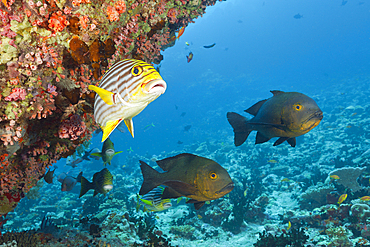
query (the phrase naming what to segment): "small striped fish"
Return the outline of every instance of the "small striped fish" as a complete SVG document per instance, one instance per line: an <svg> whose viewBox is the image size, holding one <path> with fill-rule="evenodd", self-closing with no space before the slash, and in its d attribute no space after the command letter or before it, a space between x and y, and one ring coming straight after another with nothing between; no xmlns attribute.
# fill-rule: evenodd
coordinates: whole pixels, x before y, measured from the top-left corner
<svg viewBox="0 0 370 247"><path fill-rule="evenodd" d="M98 94L95 96L94 113L95 121L99 124L103 131L102 143L106 140L113 131L123 120L131 134L134 138L134 130L132 118L139 114L148 104L165 92L167 85L160 75L153 66L140 60L130 59L125 59L114 64L104 75L98 87L93 85L89 85L89 90L93 90Z"/></svg>
<svg viewBox="0 0 370 247"><path fill-rule="evenodd" d="M162 211L172 207L171 200L172 199L162 199L162 195L165 188L166 187L160 186L158 186L144 195L143 196L137 195L138 199L138 203L137 208L141 207L140 206L140 205L144 206L144 212L149 211Z"/></svg>

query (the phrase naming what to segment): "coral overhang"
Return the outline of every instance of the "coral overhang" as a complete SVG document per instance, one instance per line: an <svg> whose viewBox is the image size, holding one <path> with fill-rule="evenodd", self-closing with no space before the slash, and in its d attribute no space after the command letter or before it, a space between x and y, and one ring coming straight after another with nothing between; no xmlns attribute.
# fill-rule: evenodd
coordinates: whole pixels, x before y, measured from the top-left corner
<svg viewBox="0 0 370 247"><path fill-rule="evenodd" d="M80 144L91 139L93 132L99 128L93 119L94 93L88 91L88 84L97 84L102 75L113 63L125 58L140 59L150 63L159 63L163 58L160 51L175 44L175 32L191 23L196 18L203 15L207 6L216 4L216 0L124 0L108 1L86 0L5 0L0 3L0 31L1 35L0 80L0 137L2 145L0 147L0 199L7 195L23 195L29 191L43 175L48 167L62 157L70 156ZM14 208L13 204L9 210Z"/></svg>

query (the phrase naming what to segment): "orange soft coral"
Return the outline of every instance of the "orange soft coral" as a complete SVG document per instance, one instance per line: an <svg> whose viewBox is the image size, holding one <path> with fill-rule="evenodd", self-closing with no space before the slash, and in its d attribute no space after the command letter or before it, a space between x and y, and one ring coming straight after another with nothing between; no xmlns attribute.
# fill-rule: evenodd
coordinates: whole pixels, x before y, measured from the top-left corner
<svg viewBox="0 0 370 247"><path fill-rule="evenodd" d="M69 23L66 19L66 16L60 11L56 11L58 12L54 12L48 21L49 25L47 26L51 29L55 31L53 32L58 32L62 31L65 27L69 25Z"/></svg>

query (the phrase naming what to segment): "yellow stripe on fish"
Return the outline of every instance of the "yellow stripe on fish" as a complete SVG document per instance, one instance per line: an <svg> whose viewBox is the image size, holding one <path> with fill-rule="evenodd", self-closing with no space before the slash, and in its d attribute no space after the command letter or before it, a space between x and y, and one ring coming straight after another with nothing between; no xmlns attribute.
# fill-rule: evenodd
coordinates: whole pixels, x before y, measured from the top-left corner
<svg viewBox="0 0 370 247"><path fill-rule="evenodd" d="M94 112L95 121L99 124L103 131L102 143L106 140L113 131L123 120L134 138L134 131L132 118L139 114L148 104L165 92L167 85L155 68L151 65L140 60L130 59L125 59L114 64L104 75L98 87L91 85L87 88L98 93L95 97Z"/></svg>

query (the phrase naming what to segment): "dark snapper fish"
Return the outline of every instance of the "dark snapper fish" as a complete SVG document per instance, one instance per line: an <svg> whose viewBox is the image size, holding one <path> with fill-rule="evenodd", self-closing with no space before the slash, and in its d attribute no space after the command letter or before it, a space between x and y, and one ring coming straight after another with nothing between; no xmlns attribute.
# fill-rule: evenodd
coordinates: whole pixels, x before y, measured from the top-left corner
<svg viewBox="0 0 370 247"><path fill-rule="evenodd" d="M113 142L109 138L104 141L102 149L102 152L92 153L90 155L98 157L102 157L105 166L108 162L109 165L111 165L111 161L113 157L117 154L122 153L122 151L116 152L115 151Z"/></svg>
<svg viewBox="0 0 370 247"><path fill-rule="evenodd" d="M82 176L81 179L81 189L79 197L81 197L85 194L91 189L95 190L94 191L94 195L92 196L96 196L99 193L105 195L110 191L113 189L113 177L107 168L105 168L98 172L93 175L93 181L89 182L87 179Z"/></svg>
<svg viewBox="0 0 370 247"><path fill-rule="evenodd" d="M144 195L159 185L163 185L167 186L163 192L162 199L178 198L184 196L192 199L186 202L189 203L194 203L195 209L198 209L202 207L206 201L214 200L222 197L228 193L234 188L234 184L226 170L213 160L186 153L183 153L176 156L157 161L158 166L164 170L164 173L160 173L152 168L144 162L140 161L141 165L140 167L143 175L144 181L140 190L139 195Z"/></svg>
<svg viewBox="0 0 370 247"><path fill-rule="evenodd" d="M232 112L227 112L227 118L234 131L234 142L235 146L239 146L244 143L251 131L256 130L257 134L255 144L265 143L274 137L281 137L274 143L274 147L286 141L294 148L296 144L296 137L307 133L319 124L323 117L323 113L313 99L301 93L293 92L284 92L275 90L277 91L271 91L274 97L260 101L244 111L254 116L252 119L248 120L244 117L236 113Z"/></svg>
<svg viewBox="0 0 370 247"><path fill-rule="evenodd" d="M93 85L89 85L88 89L96 92L94 108L94 116L96 121L103 130L102 143L106 140L113 131L123 120L131 134L134 138L134 130L132 118L139 114L148 104L165 92L167 85L160 75L153 66L140 60L130 59L125 59L114 64L104 75L98 87Z"/></svg>

